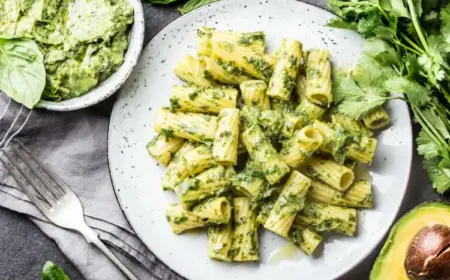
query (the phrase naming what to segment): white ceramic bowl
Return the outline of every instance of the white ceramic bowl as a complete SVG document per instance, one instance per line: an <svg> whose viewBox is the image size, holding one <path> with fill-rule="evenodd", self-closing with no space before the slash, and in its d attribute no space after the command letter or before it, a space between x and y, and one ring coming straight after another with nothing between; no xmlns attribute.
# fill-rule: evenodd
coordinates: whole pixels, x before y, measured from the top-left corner
<svg viewBox="0 0 450 280"><path fill-rule="evenodd" d="M138 61L143 45L145 25L142 5L140 0L129 0L134 9L134 22L130 30L129 37L129 43L124 62L121 67L106 80L82 96L58 102L48 101L43 100L38 103L36 107L56 111L71 111L91 106L104 100L112 95L125 83Z"/></svg>

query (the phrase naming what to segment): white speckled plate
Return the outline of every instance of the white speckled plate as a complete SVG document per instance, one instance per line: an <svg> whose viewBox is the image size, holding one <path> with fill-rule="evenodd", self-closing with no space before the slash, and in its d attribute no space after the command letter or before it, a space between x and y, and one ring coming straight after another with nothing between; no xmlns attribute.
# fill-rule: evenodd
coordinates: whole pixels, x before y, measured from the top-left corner
<svg viewBox="0 0 450 280"><path fill-rule="evenodd" d="M412 138L410 117L405 103L396 100L387 105L392 121L392 126L380 134L377 154L368 174L372 179L374 186L375 209L361 212L357 237L327 236L317 255L311 258L299 252L277 261L270 257L287 242L265 230L260 237L261 255L261 264L226 264L210 260L207 256L207 239L204 233L188 233L177 236L172 233L165 219L165 208L177 199L174 194L161 191L160 180L165 168L149 157L145 148L147 143L155 135L152 125L157 109L168 104L171 85L181 83L172 72L177 62L187 53L195 54L196 38L196 28L205 25L227 30L248 31L262 30L267 33L269 51L275 49L283 37L297 38L304 43L305 48L327 48L331 50L334 66L351 66L356 60L361 50L362 40L356 33L328 28L323 26L333 15L314 6L291 0L231 0L221 1L193 12L173 22L157 35L144 50L139 63L120 94L112 114L109 136L109 156L111 173L118 199L128 219L135 231L152 252L171 268L186 278L194 280L265 279L301 280L314 279L334 279L354 267L375 248L393 222L407 188L412 154Z"/></svg>

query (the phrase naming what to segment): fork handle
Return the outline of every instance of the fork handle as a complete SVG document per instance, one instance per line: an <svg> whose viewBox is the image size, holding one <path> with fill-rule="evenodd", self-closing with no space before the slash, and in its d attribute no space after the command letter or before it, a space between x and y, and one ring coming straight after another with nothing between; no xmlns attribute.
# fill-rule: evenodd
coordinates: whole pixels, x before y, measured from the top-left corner
<svg viewBox="0 0 450 280"><path fill-rule="evenodd" d="M88 242L93 244L97 246L118 268L130 279L133 280L139 280L139 278L134 275L108 248L99 238L97 233L91 228L87 225L85 224L79 231L85 238Z"/></svg>

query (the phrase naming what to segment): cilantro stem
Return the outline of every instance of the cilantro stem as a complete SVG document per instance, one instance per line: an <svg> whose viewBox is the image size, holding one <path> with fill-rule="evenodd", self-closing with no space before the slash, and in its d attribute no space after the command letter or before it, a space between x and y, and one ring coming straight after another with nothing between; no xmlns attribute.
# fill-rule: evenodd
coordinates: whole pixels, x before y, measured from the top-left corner
<svg viewBox="0 0 450 280"><path fill-rule="evenodd" d="M421 118L417 118L422 127L429 135L436 143L440 143L443 146L448 150L450 149L445 140L439 132L434 127L429 121L423 114L421 110L417 110L415 107L411 107L415 113L416 117L418 116Z"/></svg>
<svg viewBox="0 0 450 280"><path fill-rule="evenodd" d="M426 53L429 53L429 47L426 40L421 28L415 8L412 0L407 0L407 1L411 15L412 21L420 40Z"/></svg>
<svg viewBox="0 0 450 280"><path fill-rule="evenodd" d="M398 40L399 39L394 39L392 42L395 44L400 46L410 51L411 52L412 52L417 55L421 55L423 54L418 51L410 47L405 45Z"/></svg>
<svg viewBox="0 0 450 280"><path fill-rule="evenodd" d="M412 40L406 35L402 32L398 33L400 34L402 38L416 50L421 53L419 54L421 55L425 53L425 51L421 48Z"/></svg>
<svg viewBox="0 0 450 280"><path fill-rule="evenodd" d="M449 103L450 101L450 95L446 88L444 86L440 88L441 92L443 93L445 98L446 98Z"/></svg>

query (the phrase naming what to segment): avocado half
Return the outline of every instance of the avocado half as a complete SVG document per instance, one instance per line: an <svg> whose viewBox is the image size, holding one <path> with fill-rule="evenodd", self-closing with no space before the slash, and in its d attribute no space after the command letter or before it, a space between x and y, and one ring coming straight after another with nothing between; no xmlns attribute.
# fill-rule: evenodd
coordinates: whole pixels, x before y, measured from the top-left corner
<svg viewBox="0 0 450 280"><path fill-rule="evenodd" d="M403 216L393 227L386 242L383 247L372 269L370 276L370 280L385 280L389 279L396 280L409 280L404 266L409 246L412 240L416 235L420 231L425 227L438 224L450 227L450 204L443 202L435 201L422 204L418 206Z"/></svg>

